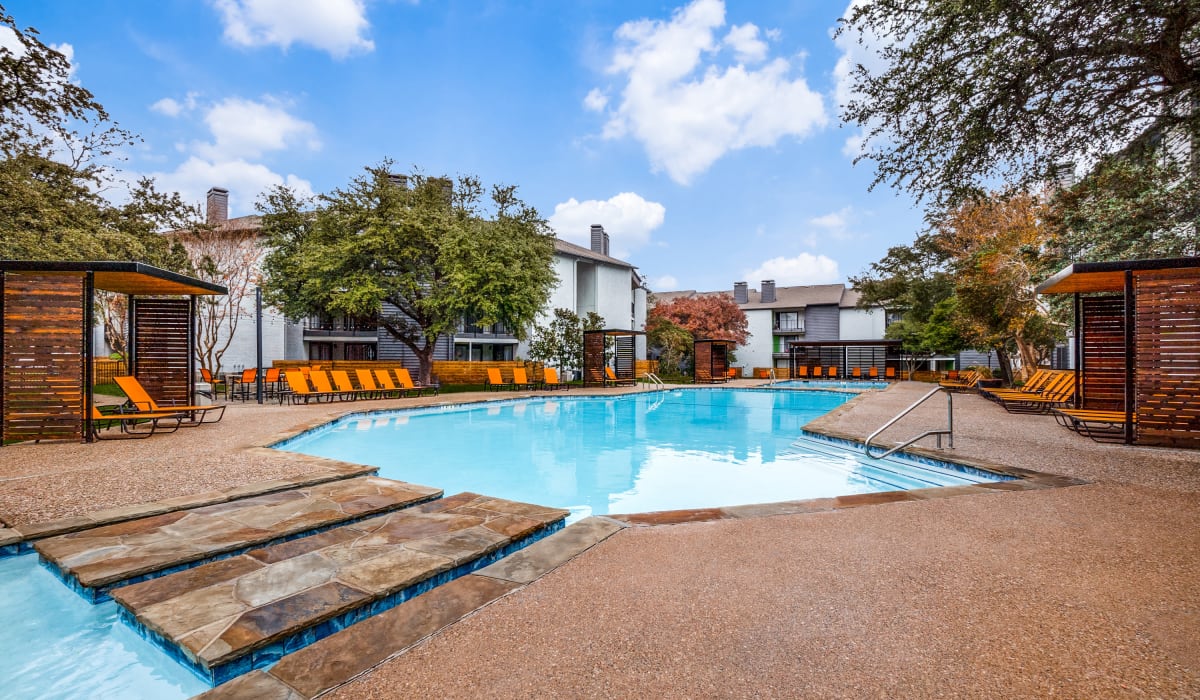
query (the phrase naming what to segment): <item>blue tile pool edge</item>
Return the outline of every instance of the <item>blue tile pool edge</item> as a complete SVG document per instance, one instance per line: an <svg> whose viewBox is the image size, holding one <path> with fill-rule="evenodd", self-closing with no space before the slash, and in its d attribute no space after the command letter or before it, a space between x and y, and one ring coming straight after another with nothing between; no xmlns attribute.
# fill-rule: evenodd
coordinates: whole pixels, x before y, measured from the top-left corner
<svg viewBox="0 0 1200 700"><path fill-rule="evenodd" d="M474 560L431 576L422 581L378 599L368 604L333 617L295 634L268 644L232 661L207 669L184 650L139 622L133 614L118 603L119 617L137 634L165 652L168 656L186 668L203 681L214 687L253 670L267 668L286 655L306 647L358 622L388 610L432 589L478 570L522 549L562 529L565 525L565 517L485 554Z"/></svg>
<svg viewBox="0 0 1200 700"><path fill-rule="evenodd" d="M936 458L908 451L900 451L891 456L911 461L919 464L951 470L978 477L988 478L994 481L1009 481L1024 478L1007 471L1000 471L949 460ZM863 442L856 440L826 435L805 429L801 431L801 437L812 440L826 443L858 452L863 452Z"/></svg>

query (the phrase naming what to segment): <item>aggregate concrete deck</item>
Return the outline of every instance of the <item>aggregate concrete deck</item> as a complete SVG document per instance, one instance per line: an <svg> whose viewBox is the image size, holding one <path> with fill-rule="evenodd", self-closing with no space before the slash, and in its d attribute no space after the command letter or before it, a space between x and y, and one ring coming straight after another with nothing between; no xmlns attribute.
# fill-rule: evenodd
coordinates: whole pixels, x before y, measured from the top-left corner
<svg viewBox="0 0 1200 700"><path fill-rule="evenodd" d="M278 660L281 656L400 603L410 597L498 559L533 536L553 530L568 515L568 511L464 493L214 562L196 568L112 591L113 598L129 613L126 617L201 675L217 683Z"/></svg>
<svg viewBox="0 0 1200 700"><path fill-rule="evenodd" d="M40 540L33 547L79 592L92 600L101 599L108 588L188 566L229 552L236 552L260 545L433 499L442 494L438 489L373 477L359 477L168 513L95 528Z"/></svg>

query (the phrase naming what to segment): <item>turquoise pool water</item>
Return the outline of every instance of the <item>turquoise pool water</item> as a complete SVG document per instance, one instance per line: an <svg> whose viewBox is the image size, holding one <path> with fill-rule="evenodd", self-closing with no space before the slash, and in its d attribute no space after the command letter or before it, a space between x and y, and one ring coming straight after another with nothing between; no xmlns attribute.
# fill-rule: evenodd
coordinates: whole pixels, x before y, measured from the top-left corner
<svg viewBox="0 0 1200 700"><path fill-rule="evenodd" d="M822 389L883 389L889 386L888 382L880 381L848 380L844 381L832 380L783 380L775 383L772 388L799 388Z"/></svg>
<svg viewBox="0 0 1200 700"><path fill-rule="evenodd" d="M92 606L37 563L36 553L0 558L0 698L92 698L149 699L186 698L207 690L208 686L118 620L117 605L112 601Z"/></svg>
<svg viewBox="0 0 1200 700"><path fill-rule="evenodd" d="M795 443L806 423L851 399L852 393L711 388L642 393L617 397L550 397L350 416L279 444L275 448L377 466L381 476L443 488L447 494L468 491L570 509L573 521L591 514L630 513L768 502L977 482L980 476L897 460L871 462L856 451L838 447L816 450Z"/></svg>

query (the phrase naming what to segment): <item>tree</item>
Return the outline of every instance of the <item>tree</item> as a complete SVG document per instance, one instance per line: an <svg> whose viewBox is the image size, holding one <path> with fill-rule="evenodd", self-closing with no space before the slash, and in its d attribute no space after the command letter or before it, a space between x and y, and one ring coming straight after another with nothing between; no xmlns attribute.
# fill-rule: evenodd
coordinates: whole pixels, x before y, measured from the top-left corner
<svg viewBox="0 0 1200 700"><path fill-rule="evenodd" d="M517 198L515 186L495 186L491 190L487 209L480 180L467 176L454 181L412 173L402 185L391 173L387 160L353 179L346 187L318 197L315 211L306 211L308 204L284 187L273 188L259 204L267 247L271 249L264 260L264 299L293 319L313 312L378 317L381 327L411 350L420 363L421 382L431 383L433 354L439 339L454 332L461 318L469 316L482 324L503 323L523 340L557 280L551 265L555 237L537 211Z"/></svg>
<svg viewBox="0 0 1200 700"><path fill-rule="evenodd" d="M876 181L897 185L943 209L954 206L965 191L976 192L999 180L1018 187L1045 178L1061 160L1092 159L1125 146L1144 132L1197 134L1200 118L1193 101L1200 84L1200 8L1193 0L1167 0L1130 4L1082 0L1055 0L1034 4L1012 0L934 0L916 4L899 0L871 0L853 6L839 30L878 54L884 67L877 71L860 64L853 69L853 99L842 107L842 118L865 128L865 157L877 163Z"/></svg>
<svg viewBox="0 0 1200 700"><path fill-rule="evenodd" d="M583 332L587 330L598 330L603 328L603 319L595 312L589 312L583 320L574 311L564 308L556 308L548 325L544 327L539 326L534 329L529 354L531 359L545 363L551 363L563 370L577 370L582 367L583 351Z"/></svg>
<svg viewBox="0 0 1200 700"><path fill-rule="evenodd" d="M227 287L227 295L211 295L197 297L197 308L195 353L198 364L216 376L222 372L222 359L234 336L239 323L246 314L244 307L250 292L259 280L258 258L261 252L255 235L240 231L197 225L189 229L180 230L175 237L186 249L197 278Z"/></svg>
<svg viewBox="0 0 1200 700"><path fill-rule="evenodd" d="M647 324L652 319L665 319L689 331L695 339L716 339L733 341L740 345L744 345L750 336L746 315L729 294L713 294L692 297L681 297L667 302L656 302L647 314Z"/></svg>
<svg viewBox="0 0 1200 700"><path fill-rule="evenodd" d="M658 301L648 310L646 325L648 346L658 350L660 365L674 369L684 368L690 361L693 349L692 344L696 339L713 339L730 340L743 346L750 336L746 315L729 294L715 294L692 297L682 297L669 301Z"/></svg>

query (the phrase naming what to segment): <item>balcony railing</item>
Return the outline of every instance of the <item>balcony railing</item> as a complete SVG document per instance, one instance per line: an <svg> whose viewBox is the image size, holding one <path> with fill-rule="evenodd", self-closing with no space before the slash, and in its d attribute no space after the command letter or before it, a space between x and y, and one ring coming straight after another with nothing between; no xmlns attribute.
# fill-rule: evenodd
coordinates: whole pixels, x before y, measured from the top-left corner
<svg viewBox="0 0 1200 700"><path fill-rule="evenodd" d="M785 322L783 323L776 323L773 330L776 332L804 333L804 323L789 323Z"/></svg>

